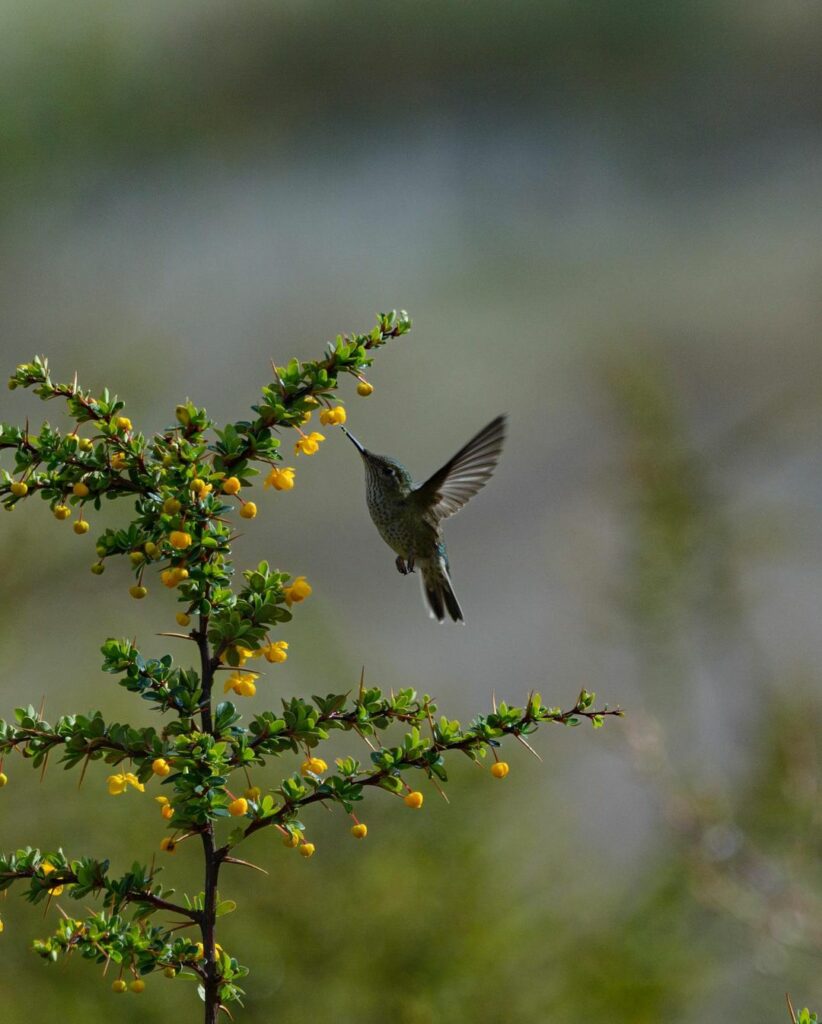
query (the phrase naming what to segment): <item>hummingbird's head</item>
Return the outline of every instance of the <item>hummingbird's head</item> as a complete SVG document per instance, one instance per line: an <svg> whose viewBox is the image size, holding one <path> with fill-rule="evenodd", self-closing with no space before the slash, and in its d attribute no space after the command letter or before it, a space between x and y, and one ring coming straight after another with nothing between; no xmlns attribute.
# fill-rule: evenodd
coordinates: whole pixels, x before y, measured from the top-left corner
<svg viewBox="0 0 822 1024"><path fill-rule="evenodd" d="M391 457L375 454L366 449L343 425L342 430L355 446L362 457L366 472L366 480L369 490L382 491L394 491L406 493L411 489L413 482L408 472L401 464Z"/></svg>

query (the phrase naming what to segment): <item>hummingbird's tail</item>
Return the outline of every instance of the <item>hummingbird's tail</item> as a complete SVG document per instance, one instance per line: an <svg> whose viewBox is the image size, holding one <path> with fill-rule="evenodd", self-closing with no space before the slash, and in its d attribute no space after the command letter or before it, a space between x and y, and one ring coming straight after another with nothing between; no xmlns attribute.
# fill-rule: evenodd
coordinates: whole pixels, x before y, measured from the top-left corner
<svg viewBox="0 0 822 1024"><path fill-rule="evenodd" d="M447 611L453 621L464 622L463 614L450 579L447 556L443 552L431 559L422 560L418 559L417 563L421 571L421 580L424 600L429 608L429 614L439 622L443 622Z"/></svg>

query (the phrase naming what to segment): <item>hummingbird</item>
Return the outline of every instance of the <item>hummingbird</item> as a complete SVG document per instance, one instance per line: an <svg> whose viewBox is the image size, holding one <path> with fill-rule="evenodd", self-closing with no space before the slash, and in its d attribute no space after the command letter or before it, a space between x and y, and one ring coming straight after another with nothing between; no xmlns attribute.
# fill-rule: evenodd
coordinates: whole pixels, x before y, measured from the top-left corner
<svg viewBox="0 0 822 1024"><path fill-rule="evenodd" d="M371 518L385 542L397 553L396 567L404 575L414 572L415 566L420 568L423 594L430 616L440 622L445 621L446 611L454 622L464 622L462 610L453 589L441 523L460 510L490 479L501 454L505 434L506 416L500 415L487 425L425 482L417 486L404 466L392 457L375 454L368 450L343 426L342 430L357 448L364 463L366 478L366 498Z"/></svg>

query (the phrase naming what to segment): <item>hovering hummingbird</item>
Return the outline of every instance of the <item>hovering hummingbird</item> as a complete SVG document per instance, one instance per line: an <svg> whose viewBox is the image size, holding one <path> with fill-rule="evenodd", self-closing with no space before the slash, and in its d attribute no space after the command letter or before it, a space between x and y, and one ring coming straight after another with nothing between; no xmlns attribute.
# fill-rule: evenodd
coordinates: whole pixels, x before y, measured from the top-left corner
<svg viewBox="0 0 822 1024"><path fill-rule="evenodd" d="M442 521L460 510L485 484L491 476L500 456L505 433L506 417L502 414L486 426L424 483L415 486L406 468L395 459L370 452L343 426L343 430L359 451L366 470L366 498L371 517L383 539L397 553L396 566L403 575L413 572L416 564L420 568L423 593L432 617L444 622L446 610L455 623L465 621L451 583L449 565L441 527Z"/></svg>

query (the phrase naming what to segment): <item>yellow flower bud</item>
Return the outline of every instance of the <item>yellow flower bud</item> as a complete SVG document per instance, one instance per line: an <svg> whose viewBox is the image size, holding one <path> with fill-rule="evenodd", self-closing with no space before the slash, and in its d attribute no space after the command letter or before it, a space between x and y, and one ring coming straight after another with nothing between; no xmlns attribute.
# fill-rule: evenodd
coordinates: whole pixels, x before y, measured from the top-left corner
<svg viewBox="0 0 822 1024"><path fill-rule="evenodd" d="M145 553L148 558L154 558L158 553L159 549L157 545L153 542L150 541L145 543L144 548Z"/></svg>
<svg viewBox="0 0 822 1024"><path fill-rule="evenodd" d="M113 992L119 994L125 993L127 990L127 984L123 979L118 979L113 982L111 987Z"/></svg>
<svg viewBox="0 0 822 1024"><path fill-rule="evenodd" d="M170 837L164 837L161 841L160 846L160 850L167 853L172 854L176 851L176 842Z"/></svg>
<svg viewBox="0 0 822 1024"><path fill-rule="evenodd" d="M191 490L200 498L204 498L212 489L212 485L199 478L192 479L190 486Z"/></svg>
<svg viewBox="0 0 822 1024"><path fill-rule="evenodd" d="M101 562L97 562L99 563L94 563L91 567L91 572L96 575L102 575L105 570L105 565Z"/></svg>
<svg viewBox="0 0 822 1024"><path fill-rule="evenodd" d="M73 494L78 497L87 497L90 492L88 485L81 481L73 484Z"/></svg>
<svg viewBox="0 0 822 1024"><path fill-rule="evenodd" d="M510 769L508 763L500 761L495 763L491 766L490 770L493 777L499 779L504 779L509 773Z"/></svg>
<svg viewBox="0 0 822 1024"><path fill-rule="evenodd" d="M70 517L71 513L71 509L67 505L59 504L53 510L53 514L58 520L63 521Z"/></svg>
<svg viewBox="0 0 822 1024"><path fill-rule="evenodd" d="M229 495L235 495L241 490L241 481L236 477L232 476L223 481L222 492Z"/></svg>
<svg viewBox="0 0 822 1024"><path fill-rule="evenodd" d="M301 856L307 859L313 856L315 852L315 845L311 843L304 843L299 846L299 852Z"/></svg>
<svg viewBox="0 0 822 1024"><path fill-rule="evenodd" d="M122 471L126 466L126 458L124 453L116 452L111 456L110 461L111 468L116 471Z"/></svg>
<svg viewBox="0 0 822 1024"><path fill-rule="evenodd" d="M405 805L413 809L419 809L423 806L424 798L423 794L418 791L413 791L406 794L404 801Z"/></svg>
<svg viewBox="0 0 822 1024"><path fill-rule="evenodd" d="M244 796L248 799L254 801L258 801L261 795L261 789L256 786L251 786L245 791Z"/></svg>
<svg viewBox="0 0 822 1024"><path fill-rule="evenodd" d="M358 823L351 827L351 835L358 839L363 839L367 836L368 830L366 825L362 823Z"/></svg>
<svg viewBox="0 0 822 1024"><path fill-rule="evenodd" d="M86 438L80 438L78 444L80 451L87 452L93 450L93 443L90 439Z"/></svg>
<svg viewBox="0 0 822 1024"><path fill-rule="evenodd" d="M165 758L157 758L152 763L152 769L153 773L161 777L166 777L171 773L172 769L168 762Z"/></svg>
<svg viewBox="0 0 822 1024"><path fill-rule="evenodd" d="M79 520L73 524L73 530L76 534L81 535L88 533L90 528L89 523L83 520Z"/></svg>
<svg viewBox="0 0 822 1024"><path fill-rule="evenodd" d="M163 512L169 515L176 515L181 510L181 502L176 498L171 497L166 499L163 503Z"/></svg>
<svg viewBox="0 0 822 1024"><path fill-rule="evenodd" d="M134 993L138 994L144 991L146 986L144 981L138 978L131 981L129 985L130 990Z"/></svg>
<svg viewBox="0 0 822 1024"><path fill-rule="evenodd" d="M8 776L4 772L0 772L0 789L6 786L8 782Z"/></svg>
<svg viewBox="0 0 822 1024"><path fill-rule="evenodd" d="M164 968L163 973L165 977L171 979L175 978L177 973L174 967L168 966Z"/></svg>
<svg viewBox="0 0 822 1024"><path fill-rule="evenodd" d="M248 501L243 504L240 510L240 516L246 519L252 519L256 517L257 513L257 507L255 503Z"/></svg>
<svg viewBox="0 0 822 1024"><path fill-rule="evenodd" d="M128 432L132 430L132 421L127 417L121 416L116 418L115 424L118 430Z"/></svg>
<svg viewBox="0 0 822 1024"><path fill-rule="evenodd" d="M374 386L365 380L361 380L358 384L356 389L358 394L362 397L368 397L374 392Z"/></svg>
<svg viewBox="0 0 822 1024"><path fill-rule="evenodd" d="M190 625L191 617L187 613L181 612L176 613L176 620L178 624L182 627L186 627Z"/></svg>
<svg viewBox="0 0 822 1024"><path fill-rule="evenodd" d="M228 806L229 815L237 817L243 816L248 812L248 802L244 797L240 797L233 800Z"/></svg>
<svg viewBox="0 0 822 1024"><path fill-rule="evenodd" d="M143 552L139 551L133 551L129 553L129 558L133 566L137 567L145 561L145 556Z"/></svg>
<svg viewBox="0 0 822 1024"><path fill-rule="evenodd" d="M128 589L130 594L134 599L140 600L147 596L148 591L146 587L139 585L134 585Z"/></svg>
<svg viewBox="0 0 822 1024"><path fill-rule="evenodd" d="M289 848L295 848L300 844L303 834L300 830L296 830L288 833L283 839L283 845Z"/></svg>
<svg viewBox="0 0 822 1024"><path fill-rule="evenodd" d="M18 497L24 497L28 492L28 485L23 481L17 481L11 484L10 489L13 496Z"/></svg>

